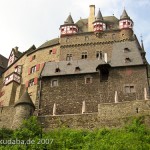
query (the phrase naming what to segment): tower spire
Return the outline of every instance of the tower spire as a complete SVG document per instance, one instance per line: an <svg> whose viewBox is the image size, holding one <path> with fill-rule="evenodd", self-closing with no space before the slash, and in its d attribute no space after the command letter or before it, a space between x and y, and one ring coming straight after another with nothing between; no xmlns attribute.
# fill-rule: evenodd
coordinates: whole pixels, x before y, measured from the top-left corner
<svg viewBox="0 0 150 150"><path fill-rule="evenodd" d="M102 21L103 19L100 9L99 9L98 13L96 17L96 21Z"/></svg>
<svg viewBox="0 0 150 150"><path fill-rule="evenodd" d="M144 49L143 38L142 33L140 37L141 37L141 47L144 52L145 50Z"/></svg>

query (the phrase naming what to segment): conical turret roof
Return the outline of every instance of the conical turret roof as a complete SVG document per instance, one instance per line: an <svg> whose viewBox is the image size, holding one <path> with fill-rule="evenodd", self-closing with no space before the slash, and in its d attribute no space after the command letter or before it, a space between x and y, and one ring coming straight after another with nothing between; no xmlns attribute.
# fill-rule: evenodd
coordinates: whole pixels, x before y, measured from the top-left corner
<svg viewBox="0 0 150 150"><path fill-rule="evenodd" d="M96 17L96 21L102 21L103 19L102 14L100 10L100 8Z"/></svg>
<svg viewBox="0 0 150 150"><path fill-rule="evenodd" d="M130 19L130 18L127 13L125 9L124 10L121 16L120 15L120 19Z"/></svg>
<svg viewBox="0 0 150 150"><path fill-rule="evenodd" d="M35 107L27 91L24 92L24 93L20 98L15 104L14 106L16 107L18 105L22 104L26 104L30 105L35 108Z"/></svg>
<svg viewBox="0 0 150 150"><path fill-rule="evenodd" d="M65 24L74 24L74 22L72 18L71 14L70 14L64 23Z"/></svg>

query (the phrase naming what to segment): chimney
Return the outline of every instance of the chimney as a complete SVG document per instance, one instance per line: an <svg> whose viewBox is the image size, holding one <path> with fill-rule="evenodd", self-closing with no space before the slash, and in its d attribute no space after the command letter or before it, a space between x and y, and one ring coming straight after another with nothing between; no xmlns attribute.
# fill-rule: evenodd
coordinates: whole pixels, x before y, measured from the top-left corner
<svg viewBox="0 0 150 150"><path fill-rule="evenodd" d="M18 52L19 47L15 46L17 47L14 48L15 52Z"/></svg>
<svg viewBox="0 0 150 150"><path fill-rule="evenodd" d="M90 8L90 14L88 20L88 31L90 31L88 32L93 31L93 23L95 20L95 5L91 5L89 6Z"/></svg>

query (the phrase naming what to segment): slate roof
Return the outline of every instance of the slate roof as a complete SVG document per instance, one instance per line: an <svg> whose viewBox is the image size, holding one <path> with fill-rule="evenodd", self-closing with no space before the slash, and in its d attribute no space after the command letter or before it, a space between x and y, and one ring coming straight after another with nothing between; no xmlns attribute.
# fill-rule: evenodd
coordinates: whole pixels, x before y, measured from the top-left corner
<svg viewBox="0 0 150 150"><path fill-rule="evenodd" d="M74 24L74 22L72 18L71 14L70 14L64 23L65 24Z"/></svg>
<svg viewBox="0 0 150 150"><path fill-rule="evenodd" d="M35 45L33 45L26 51L27 55L35 51L36 49Z"/></svg>
<svg viewBox="0 0 150 150"><path fill-rule="evenodd" d="M96 17L96 21L102 21L103 19L100 9L99 9L98 13Z"/></svg>
<svg viewBox="0 0 150 150"><path fill-rule="evenodd" d="M97 72L96 69L99 64L107 64L102 60L75 60L77 61L72 61L68 62L70 61L53 62L47 62L45 65L41 74L41 76L53 76L68 75L77 74L92 73ZM60 70L60 72L56 72L56 68L59 68ZM76 71L76 67L79 67L80 71Z"/></svg>
<svg viewBox="0 0 150 150"><path fill-rule="evenodd" d="M127 66L138 65L142 65L143 63L143 61L139 50L136 41L125 41L127 42L122 42L114 43L113 46L111 61L111 66L115 67L120 66ZM131 62L125 63L125 59L128 58L132 61ZM129 52L124 52L124 49L127 48L129 49Z"/></svg>
<svg viewBox="0 0 150 150"><path fill-rule="evenodd" d="M0 67L5 68L3 69L7 68L8 61L9 60L0 54Z"/></svg>
<svg viewBox="0 0 150 150"><path fill-rule="evenodd" d="M22 104L26 104L30 105L35 108L35 107L27 91L24 92L24 93L20 98L15 104L14 106L16 106Z"/></svg>
<svg viewBox="0 0 150 150"><path fill-rule="evenodd" d="M130 19L130 18L127 13L125 9L124 8L122 15L121 14L120 19Z"/></svg>
<svg viewBox="0 0 150 150"><path fill-rule="evenodd" d="M110 26L110 24L113 28L114 29L119 29L119 19L114 16L105 16L107 17L103 17L103 21L108 25L106 26ZM88 19L81 19L75 23L79 28L79 32L81 33L82 32L88 32Z"/></svg>
<svg viewBox="0 0 150 150"><path fill-rule="evenodd" d="M41 76L55 76L68 75L77 74L92 73L97 72L96 69L99 65L103 65L106 64L104 60L104 59L102 60L87 60L69 61L51 62L47 62L45 65L41 74ZM137 41L126 41L124 42L118 42L113 44L112 55L110 60L108 60L108 64L112 67L120 67L129 66L144 65L140 52L140 51L136 42ZM76 71L75 68L78 67L80 68L80 71ZM56 68L59 68L60 72L56 72ZM128 48L129 51L124 51L125 48ZM126 60L127 58L127 62Z"/></svg>
<svg viewBox="0 0 150 150"><path fill-rule="evenodd" d="M59 44L59 38L55 38L55 39L50 40L46 42L37 48L36 50L44 48L55 45Z"/></svg>

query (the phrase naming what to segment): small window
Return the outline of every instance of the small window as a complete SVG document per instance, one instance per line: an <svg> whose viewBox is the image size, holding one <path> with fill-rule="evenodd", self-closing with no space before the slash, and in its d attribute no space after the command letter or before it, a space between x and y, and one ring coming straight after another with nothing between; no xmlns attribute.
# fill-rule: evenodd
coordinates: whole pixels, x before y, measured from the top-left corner
<svg viewBox="0 0 150 150"><path fill-rule="evenodd" d="M128 22L128 25L130 25L130 22Z"/></svg>
<svg viewBox="0 0 150 150"><path fill-rule="evenodd" d="M126 53L131 51L130 50L129 48L124 48L124 52Z"/></svg>
<svg viewBox="0 0 150 150"><path fill-rule="evenodd" d="M126 25L126 22L123 22L123 25Z"/></svg>
<svg viewBox="0 0 150 150"><path fill-rule="evenodd" d="M58 68L57 67L55 71L56 73L60 72L60 69Z"/></svg>
<svg viewBox="0 0 150 150"><path fill-rule="evenodd" d="M87 52L82 52L81 59L87 59Z"/></svg>
<svg viewBox="0 0 150 150"><path fill-rule="evenodd" d="M36 55L33 55L32 60L35 60L36 59Z"/></svg>
<svg viewBox="0 0 150 150"><path fill-rule="evenodd" d="M91 84L92 82L92 77L85 77L85 84Z"/></svg>
<svg viewBox="0 0 150 150"><path fill-rule="evenodd" d="M75 69L76 73L77 72L81 70L79 66L78 65Z"/></svg>
<svg viewBox="0 0 150 150"><path fill-rule="evenodd" d="M130 63L131 61L132 60L128 57L126 58L125 59L125 63Z"/></svg>
<svg viewBox="0 0 150 150"><path fill-rule="evenodd" d="M36 71L36 66L33 66L31 69L31 73L37 72Z"/></svg>
<svg viewBox="0 0 150 150"><path fill-rule="evenodd" d="M102 59L103 57L102 51L97 51L96 54L96 58L98 59Z"/></svg>
<svg viewBox="0 0 150 150"><path fill-rule="evenodd" d="M51 49L49 52L50 56L51 55L53 51Z"/></svg>
<svg viewBox="0 0 150 150"><path fill-rule="evenodd" d="M30 79L32 80L29 80L29 87L34 85L34 79Z"/></svg>
<svg viewBox="0 0 150 150"><path fill-rule="evenodd" d="M85 41L88 41L89 39L89 37L87 36L85 36Z"/></svg>
<svg viewBox="0 0 150 150"><path fill-rule="evenodd" d="M124 88L126 94L131 93L135 93L135 86L133 85L125 85Z"/></svg>
<svg viewBox="0 0 150 150"><path fill-rule="evenodd" d="M58 80L55 79L51 81L51 87L57 87L58 85Z"/></svg>
<svg viewBox="0 0 150 150"><path fill-rule="evenodd" d="M67 54L66 59L66 61L72 61L72 54Z"/></svg>

